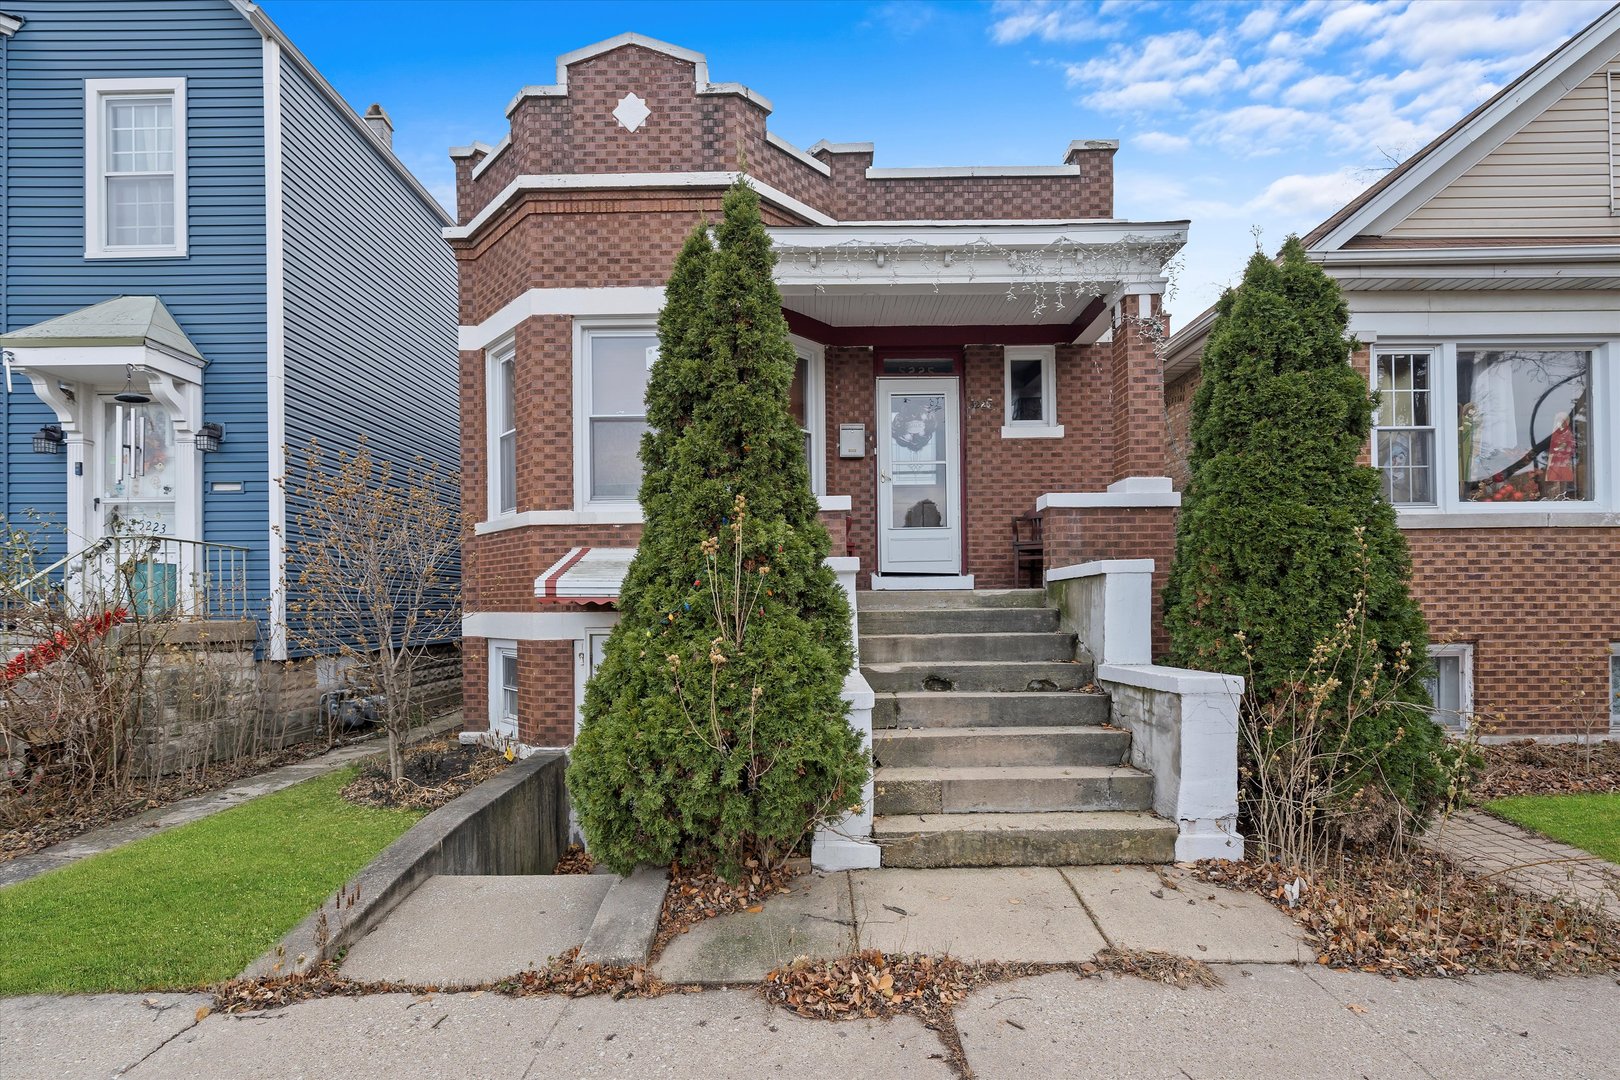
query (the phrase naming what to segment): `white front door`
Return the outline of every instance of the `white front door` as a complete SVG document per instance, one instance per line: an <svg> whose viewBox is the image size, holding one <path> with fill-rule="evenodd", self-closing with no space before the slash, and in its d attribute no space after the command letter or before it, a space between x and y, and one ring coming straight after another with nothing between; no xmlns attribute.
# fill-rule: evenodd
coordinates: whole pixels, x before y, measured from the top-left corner
<svg viewBox="0 0 1620 1080"><path fill-rule="evenodd" d="M959 381L956 377L878 378L878 458L879 570L886 574L956 575L961 572L962 519L961 504Z"/></svg>

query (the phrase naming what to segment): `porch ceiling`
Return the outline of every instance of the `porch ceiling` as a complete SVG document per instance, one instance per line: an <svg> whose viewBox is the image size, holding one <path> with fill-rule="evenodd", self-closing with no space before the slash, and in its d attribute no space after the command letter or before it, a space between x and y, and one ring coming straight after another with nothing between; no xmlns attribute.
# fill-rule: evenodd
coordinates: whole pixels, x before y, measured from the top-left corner
<svg viewBox="0 0 1620 1080"><path fill-rule="evenodd" d="M821 292L803 286L783 288L783 307L833 326L933 326L1010 324L1019 325L1064 325L1072 322L1092 299L1069 292L1062 296L1050 296L1042 306L1034 294L1010 295L1004 288L993 291L919 291L914 287L898 287L881 291L862 289L845 291L830 287Z"/></svg>
<svg viewBox="0 0 1620 1080"><path fill-rule="evenodd" d="M1167 285L1164 268L1186 242L1187 222L1086 221L885 222L769 229L778 258L775 276L786 309L828 327L1003 327L1012 328L1073 327L1071 338L1091 330L1108 304L1124 293L1161 293Z"/></svg>

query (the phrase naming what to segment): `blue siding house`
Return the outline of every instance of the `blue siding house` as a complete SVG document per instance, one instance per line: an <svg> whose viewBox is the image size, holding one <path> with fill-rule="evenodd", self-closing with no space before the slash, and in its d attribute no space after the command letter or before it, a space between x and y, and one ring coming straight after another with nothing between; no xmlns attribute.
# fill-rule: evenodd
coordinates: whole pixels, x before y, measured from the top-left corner
<svg viewBox="0 0 1620 1080"><path fill-rule="evenodd" d="M379 108L358 116L262 11L244 0L169 0L117 5L98 0L0 0L0 342L7 370L0 391L0 508L10 523L41 515L55 523L53 556L70 554L123 526L238 550L253 612L270 628L270 659L286 659L284 573L289 519L281 481L311 437L336 450L366 437L376 457L404 464L421 457L456 471L459 458L455 262L440 230L454 222L391 152L391 122Z"/></svg>

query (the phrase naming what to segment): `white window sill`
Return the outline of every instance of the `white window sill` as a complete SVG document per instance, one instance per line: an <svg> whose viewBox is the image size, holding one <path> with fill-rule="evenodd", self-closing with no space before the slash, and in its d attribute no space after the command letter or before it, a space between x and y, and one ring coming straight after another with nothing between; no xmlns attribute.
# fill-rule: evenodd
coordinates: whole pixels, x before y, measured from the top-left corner
<svg viewBox="0 0 1620 1080"><path fill-rule="evenodd" d="M818 497L819 509L823 512L848 512L852 510L852 496L822 495Z"/></svg>
<svg viewBox="0 0 1620 1080"><path fill-rule="evenodd" d="M1011 424L1002 426L1000 436L1004 439L1058 439L1064 437L1065 430L1062 425Z"/></svg>
<svg viewBox="0 0 1620 1080"><path fill-rule="evenodd" d="M87 249L84 254L85 259L175 259L187 257L188 251L183 248L112 248L108 249Z"/></svg>
<svg viewBox="0 0 1620 1080"><path fill-rule="evenodd" d="M639 524L643 520L639 506L631 504L623 507L607 506L578 510L530 511L512 514L476 523L474 527L474 535L485 535L525 527L612 524Z"/></svg>
<svg viewBox="0 0 1620 1080"><path fill-rule="evenodd" d="M1425 508L1397 508L1398 527L1406 529L1536 528L1541 527L1620 527L1620 513L1594 506L1580 509L1551 509L1526 507L1500 507L1487 510L1447 511Z"/></svg>

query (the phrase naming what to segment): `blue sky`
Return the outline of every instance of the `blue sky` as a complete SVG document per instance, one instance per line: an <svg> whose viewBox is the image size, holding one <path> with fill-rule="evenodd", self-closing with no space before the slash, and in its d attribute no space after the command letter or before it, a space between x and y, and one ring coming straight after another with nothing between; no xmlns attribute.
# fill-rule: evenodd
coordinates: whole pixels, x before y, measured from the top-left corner
<svg viewBox="0 0 1620 1080"><path fill-rule="evenodd" d="M1116 138L1116 214L1141 220L1193 219L1192 234L1170 308L1178 321L1193 316L1236 279L1260 229L1264 246L1274 249L1288 232L1308 229L1600 13L1609 0L1310 0L1294 3L1187 0L1041 0L773 3L457 3L264 0L265 9L358 110L380 101L395 120L397 153L448 206L454 197L448 147L479 139L493 144L505 134L504 106L522 85L553 82L555 55L630 30L707 53L712 79L745 84L774 102L769 128L803 148L816 141L872 141L881 167L1057 163L1071 139Z"/></svg>

